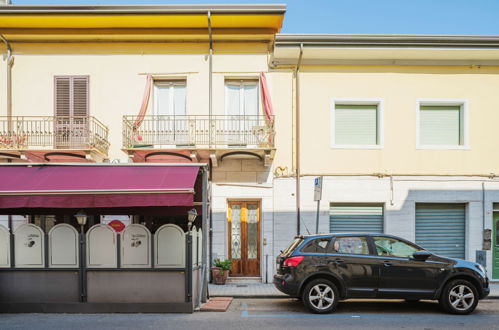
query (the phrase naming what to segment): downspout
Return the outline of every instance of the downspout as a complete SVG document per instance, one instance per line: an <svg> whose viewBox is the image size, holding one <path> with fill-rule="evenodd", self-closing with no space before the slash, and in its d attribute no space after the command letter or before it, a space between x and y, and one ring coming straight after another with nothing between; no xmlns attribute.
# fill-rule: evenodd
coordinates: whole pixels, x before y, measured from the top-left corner
<svg viewBox="0 0 499 330"><path fill-rule="evenodd" d="M213 138L212 133L213 135L212 124L212 87L213 65L212 61L213 53L213 40L212 36L211 15L211 11L208 11L207 15L208 23L209 45L209 81L209 148L213 147L212 146Z"/></svg>
<svg viewBox="0 0 499 330"><path fill-rule="evenodd" d="M295 155L296 159L295 161L296 165L296 200L297 224L296 222L297 230L297 235L300 235L301 210L300 207L300 179L301 175L300 170L300 101L299 78L299 72L301 64L303 52L303 43L300 43L300 51L298 60L294 74L295 78L295 95L296 123L295 127L296 131L295 135L296 141L296 151Z"/></svg>
<svg viewBox="0 0 499 330"><path fill-rule="evenodd" d="M7 55L6 59L7 65L7 72L6 76L7 82L7 119L8 131L11 132L12 128L12 67L14 59L12 53L12 49L10 44L3 35L0 35L0 39L4 42L7 48Z"/></svg>

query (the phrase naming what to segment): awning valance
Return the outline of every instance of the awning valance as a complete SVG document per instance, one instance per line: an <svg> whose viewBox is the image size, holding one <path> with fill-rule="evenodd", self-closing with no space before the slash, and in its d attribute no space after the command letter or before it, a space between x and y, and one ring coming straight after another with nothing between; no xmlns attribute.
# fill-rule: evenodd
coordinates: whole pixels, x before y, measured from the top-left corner
<svg viewBox="0 0 499 330"><path fill-rule="evenodd" d="M193 205L195 181L199 170L199 166L158 166L96 165L90 166L78 165L74 166L66 165L32 165L18 166L0 166L0 209L25 208L91 208L124 207L173 206L189 206Z"/></svg>

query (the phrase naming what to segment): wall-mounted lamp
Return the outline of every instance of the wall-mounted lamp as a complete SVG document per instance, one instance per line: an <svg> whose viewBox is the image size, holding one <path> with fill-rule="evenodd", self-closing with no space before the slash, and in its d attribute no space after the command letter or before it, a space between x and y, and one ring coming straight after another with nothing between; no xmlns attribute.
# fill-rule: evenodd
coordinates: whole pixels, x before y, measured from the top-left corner
<svg viewBox="0 0 499 330"><path fill-rule="evenodd" d="M197 210L194 208L187 212L188 216L188 229L190 232L193 223L197 217L198 215Z"/></svg>

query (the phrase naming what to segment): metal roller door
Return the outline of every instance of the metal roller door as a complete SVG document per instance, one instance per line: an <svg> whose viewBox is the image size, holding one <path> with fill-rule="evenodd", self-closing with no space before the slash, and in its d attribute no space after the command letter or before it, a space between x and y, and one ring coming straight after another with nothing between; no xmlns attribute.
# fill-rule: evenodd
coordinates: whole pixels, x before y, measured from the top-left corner
<svg viewBox="0 0 499 330"><path fill-rule="evenodd" d="M383 205L377 204L332 204L330 206L330 232L334 233L345 232L356 232L379 233L383 233Z"/></svg>
<svg viewBox="0 0 499 330"><path fill-rule="evenodd" d="M444 256L464 259L465 255L465 204L416 204L416 243L436 254Z"/></svg>

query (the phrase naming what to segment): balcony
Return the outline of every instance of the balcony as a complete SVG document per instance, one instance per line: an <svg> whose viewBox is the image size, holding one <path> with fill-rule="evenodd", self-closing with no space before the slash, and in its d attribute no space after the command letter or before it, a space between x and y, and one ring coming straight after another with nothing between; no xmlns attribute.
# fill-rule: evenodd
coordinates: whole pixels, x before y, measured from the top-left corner
<svg viewBox="0 0 499 330"><path fill-rule="evenodd" d="M83 117L75 116L15 116L11 117L0 117L0 158L9 159L18 159L38 162L53 161L101 161L106 159L109 147L108 136L108 128L95 118L87 116Z"/></svg>
<svg viewBox="0 0 499 330"><path fill-rule="evenodd" d="M266 166L272 158L275 151L274 146L274 117L269 119L265 116L212 116L200 115L190 116L146 116L140 125L136 125L137 116L123 116L123 149L135 161L147 161L148 157L161 154L188 159L195 162L211 160L213 166L217 166L218 160L222 161L225 157L240 158L248 158L255 157L261 159Z"/></svg>

